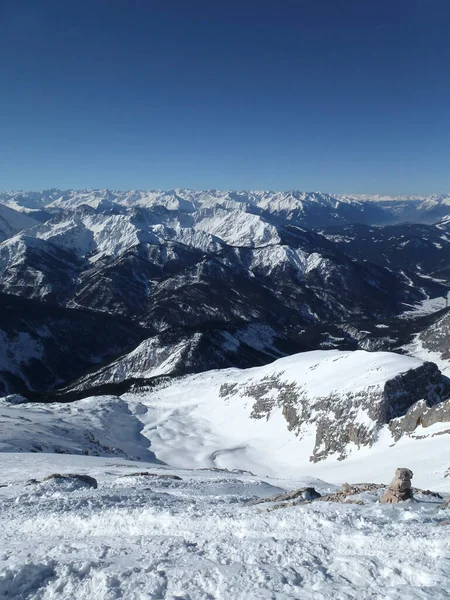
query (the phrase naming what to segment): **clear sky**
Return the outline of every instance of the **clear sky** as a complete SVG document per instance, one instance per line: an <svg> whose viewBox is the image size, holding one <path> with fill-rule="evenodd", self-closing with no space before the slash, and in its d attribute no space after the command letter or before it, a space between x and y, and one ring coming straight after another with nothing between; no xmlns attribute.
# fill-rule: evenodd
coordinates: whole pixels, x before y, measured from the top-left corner
<svg viewBox="0 0 450 600"><path fill-rule="evenodd" d="M189 187L193 188L290 189L378 193L450 192L450 0L53 0L0 0L0 189L21 189L106 187L123 189Z"/></svg>

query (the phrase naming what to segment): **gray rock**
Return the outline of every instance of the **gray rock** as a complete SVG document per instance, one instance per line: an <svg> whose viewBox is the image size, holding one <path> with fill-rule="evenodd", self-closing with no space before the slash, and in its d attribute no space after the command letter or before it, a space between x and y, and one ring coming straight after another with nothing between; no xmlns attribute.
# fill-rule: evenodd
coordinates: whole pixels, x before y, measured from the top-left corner
<svg viewBox="0 0 450 600"><path fill-rule="evenodd" d="M4 400L10 404L16 405L23 404L28 402L27 398L19 394L10 394L5 397Z"/></svg>
<svg viewBox="0 0 450 600"><path fill-rule="evenodd" d="M320 498L321 494L316 491L314 487L305 487L268 497L248 502L247 505L255 505L263 503L281 503L282 505L291 506L298 503L307 502Z"/></svg>
<svg viewBox="0 0 450 600"><path fill-rule="evenodd" d="M182 478L176 475L168 474L161 474L148 472L144 471L145 472L141 472L127 473L121 476L122 478L129 477L146 477L158 479L182 480Z"/></svg>
<svg viewBox="0 0 450 600"><path fill-rule="evenodd" d="M389 427L396 441L405 434L415 431L418 426L426 428L436 423L449 423L449 428L448 432L450 432L450 399L444 401L430 406L425 400L421 400L412 405L403 417L397 418L390 422Z"/></svg>
<svg viewBox="0 0 450 600"><path fill-rule="evenodd" d="M380 503L392 504L408 500L413 498L411 486L411 480L413 476L412 471L406 468L398 468L396 470L394 479L390 483L386 492L380 499Z"/></svg>
<svg viewBox="0 0 450 600"><path fill-rule="evenodd" d="M438 320L420 333L419 338L424 348L431 351L436 352L440 355L442 359L447 360L450 358L450 314L446 313Z"/></svg>
<svg viewBox="0 0 450 600"><path fill-rule="evenodd" d="M426 362L423 365L400 374L386 382L383 389L377 386L369 386L365 389L356 391L337 392L325 397L310 398L306 389L294 382L284 381L281 375L268 376L257 382L238 387L230 384L223 384L220 390L220 396L226 400L237 394L253 399L251 417L255 419L268 419L274 409L280 408L285 419L289 430L295 432L301 440L305 426L314 425L316 429L315 444L310 460L315 463L334 454L338 459L346 458L349 445L354 443L357 447L372 446L377 439L379 430L385 425L395 421L390 430L398 440L407 429L412 431L417 426L419 413L430 411L428 418L430 424L436 419L450 418L450 382L444 377L434 363ZM361 423L360 414L364 412L367 418ZM405 418L405 426L400 425Z"/></svg>
<svg viewBox="0 0 450 600"><path fill-rule="evenodd" d="M445 510L450 510L450 497L449 497L442 503L439 508Z"/></svg>
<svg viewBox="0 0 450 600"><path fill-rule="evenodd" d="M98 485L96 478L81 474L51 474L43 479L43 482L54 480L56 483L75 482L82 487L87 487L97 489Z"/></svg>
<svg viewBox="0 0 450 600"><path fill-rule="evenodd" d="M357 495L363 492L373 492L385 487L383 485L372 483L352 484L344 483L341 489L332 494L325 495L318 499L319 501L326 502L336 502L358 504L364 504L363 500L348 499L349 497Z"/></svg>
<svg viewBox="0 0 450 600"><path fill-rule="evenodd" d="M395 474L395 479L397 479L401 481L411 481L413 477L413 473L410 469L404 468L397 468Z"/></svg>

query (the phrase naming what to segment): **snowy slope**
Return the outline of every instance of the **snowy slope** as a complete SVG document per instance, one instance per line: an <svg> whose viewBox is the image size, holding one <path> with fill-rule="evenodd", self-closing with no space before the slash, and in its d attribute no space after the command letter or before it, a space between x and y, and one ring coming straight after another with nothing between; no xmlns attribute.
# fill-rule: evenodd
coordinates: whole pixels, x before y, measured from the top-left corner
<svg viewBox="0 0 450 600"><path fill-rule="evenodd" d="M386 353L322 351L301 354L278 360L268 366L239 371L227 370L186 377L155 390L123 397L132 403L136 399L147 407L143 432L151 440L152 449L161 460L179 466L211 466L247 468L260 473L274 466L292 472L299 464L331 458L342 459L358 449L374 445L390 419L404 414L411 405L423 398L432 403L448 397L448 389L439 374L432 385L434 375L420 360Z"/></svg>
<svg viewBox="0 0 450 600"><path fill-rule="evenodd" d="M230 369L183 377L119 397L113 396L93 397L67 404L33 405L12 404L6 400L1 401L1 416L6 425L0 440L2 451L59 451L82 452L133 457L146 455L149 449L163 462L182 468L207 467L245 468L262 475L283 472L293 475L300 467L309 469L312 462L334 463L350 456L355 459L371 448L388 449L391 444L404 444L404 438L432 438L435 433L449 428L448 421L393 438L388 425L422 399L430 406L445 402L450 390L434 366L413 358L386 353L317 351L280 359L267 366L243 370ZM136 431L136 435L114 433L125 427L124 414ZM445 434L435 443L442 448L449 448L450 436ZM120 441L123 436L133 444L125 448ZM97 445L91 446L93 435ZM445 464L439 470L442 476Z"/></svg>
<svg viewBox="0 0 450 600"><path fill-rule="evenodd" d="M370 421L361 409L370 391L370 405L380 404L390 384L397 399L407 382L420 389L423 364L419 359L384 353L347 353L331 351L310 353L278 360L268 366L241 371L231 369L184 377L149 390L118 396L93 397L67 404L23 404L19 397L0 400L0 507L3 515L0 531L0 596L22 600L38 600L91 598L95 600L125 599L266 600L405 599L447 599L450 582L449 510L439 510L450 490L450 435L447 422L418 428L395 442L386 425L380 429L372 446L354 447L345 461L332 456L313 464L308 458L314 444L314 422L326 397L344 401L349 411L357 407L354 421ZM387 485L399 465L413 469L413 486L441 493L439 497L415 491L415 501L392 506L378 504L385 487L355 497L361 504L317 501L270 511L271 504L252 505L248 503L303 486L313 486L321 494L331 493L344 483L372 482ZM251 418L256 396L267 406L276 397L293 395L295 385L305 384L305 401L315 409L302 436L286 427L286 418L278 406L263 418ZM97 489L85 487L78 479L43 479L53 473L89 475L97 480Z"/></svg>
<svg viewBox="0 0 450 600"><path fill-rule="evenodd" d="M2 526L0 533L0 596L22 600L80 599L175 600L329 600L344 599L439 600L448 598L450 549L447 523L450 510L438 510L439 500L418 494L418 501L401 506L379 506L376 494L366 496L364 505L316 502L268 512L246 502L310 484L323 493L333 491L334 486L299 473L295 479L261 478L243 473L174 470L163 466L112 459L41 454L0 456L3 487L0 491ZM59 479L26 485L27 479L41 480L52 473L82 473L98 479L98 489L86 488ZM132 476L137 472L148 472L148 476Z"/></svg>
<svg viewBox="0 0 450 600"><path fill-rule="evenodd" d="M38 224L38 221L26 215L12 209L4 205L0 204L0 242L5 240L24 230L30 229L31 228Z"/></svg>

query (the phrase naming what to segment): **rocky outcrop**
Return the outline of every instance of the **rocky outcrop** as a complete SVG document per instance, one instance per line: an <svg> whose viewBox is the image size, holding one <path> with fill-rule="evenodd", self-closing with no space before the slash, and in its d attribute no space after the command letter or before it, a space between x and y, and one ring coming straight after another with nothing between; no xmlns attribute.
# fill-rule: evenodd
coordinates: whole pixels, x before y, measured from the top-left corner
<svg viewBox="0 0 450 600"><path fill-rule="evenodd" d="M265 498L254 500L247 503L247 506L251 506L268 503L271 505L266 508L269 511L295 506L299 504L305 504L321 498L321 494L316 491L314 487L305 487L297 489Z"/></svg>
<svg viewBox="0 0 450 600"><path fill-rule="evenodd" d="M437 423L449 423L449 429L434 434L450 433L450 398L444 401L430 406L426 400L421 400L415 403L409 408L404 416L393 420L389 423L389 427L396 442L402 435L412 433L420 426L426 428Z"/></svg>
<svg viewBox="0 0 450 600"><path fill-rule="evenodd" d="M335 502L359 504L364 504L363 500L356 500L351 498L351 496L355 496L365 492L375 492L381 489L385 488L385 486L381 484L370 483L352 484L344 483L341 489L332 494L324 495L317 499L323 502Z"/></svg>
<svg viewBox="0 0 450 600"><path fill-rule="evenodd" d="M176 475L170 474L162 474L147 472L143 472L127 473L121 476L121 478L132 477L139 477L152 478L164 480L176 480L181 482L182 478Z"/></svg>
<svg viewBox="0 0 450 600"><path fill-rule="evenodd" d="M45 476L41 483L35 479L30 479L27 484L36 483L34 484L51 482L60 485L68 484L71 488L75 489L84 488L82 487L97 489L98 485L97 481L95 478L88 475L80 475L76 473L51 473L53 474Z"/></svg>
<svg viewBox="0 0 450 600"><path fill-rule="evenodd" d="M390 483L386 492L380 499L380 503L387 504L393 504L408 500L413 498L411 482L413 475L412 471L406 468L398 468L395 473L395 477Z"/></svg>
<svg viewBox="0 0 450 600"><path fill-rule="evenodd" d="M352 484L344 483L340 489L332 493L322 495L312 487L307 487L248 502L246 506L251 506L263 504L269 504L268 511L291 507L303 504L308 504L314 501L319 502L331 502L362 505L366 504L367 497L357 497L365 493L372 493L372 502L374 492L377 496L384 490L384 494L380 497L380 503L387 504L393 504L413 498L413 491L419 495L430 496L434 499L442 500L442 496L438 493L411 487L412 471L406 468L398 468L392 481L387 488L385 484L369 483ZM438 508L445 509L450 509L450 497Z"/></svg>
<svg viewBox="0 0 450 600"><path fill-rule="evenodd" d="M450 359L450 313L446 313L437 321L424 330L418 337L418 339L424 348L429 351L438 353L442 359L446 360Z"/></svg>
<svg viewBox="0 0 450 600"><path fill-rule="evenodd" d="M320 498L321 494L316 491L314 487L304 487L298 489L279 494L266 498L255 500L248 503L249 506L264 503L283 502L287 502L295 500L299 502L304 501L311 501Z"/></svg>
<svg viewBox="0 0 450 600"><path fill-rule="evenodd" d="M427 405L431 407L445 399L450 397L450 384L447 378L444 378L436 365L431 362L425 362L420 368L408 371L399 375L386 383L384 391L385 400L380 408L381 416L386 422L403 414L418 400L424 400Z"/></svg>
<svg viewBox="0 0 450 600"><path fill-rule="evenodd" d="M287 380L282 373L276 373L241 387L231 383L222 385L219 396L226 399L237 394L250 398L253 402L250 416L255 419L268 419L276 408L281 409L289 430L293 431L301 438L311 431L311 425L315 430L315 441L310 460L316 462L333 455L340 459L346 458L350 446L371 446L377 439L379 429L388 424L398 440L405 431L401 424L405 418L406 428L414 429L418 420L409 414L415 405L423 408L430 423L446 419L450 411L450 385L434 363L426 362L419 366L402 372L381 384L369 385L364 389L354 390L350 388L312 397L307 384ZM371 364L372 371L382 367ZM319 363L308 369L320 367Z"/></svg>
<svg viewBox="0 0 450 600"><path fill-rule="evenodd" d="M450 497L448 497L440 507L440 509L445 510L450 510Z"/></svg>

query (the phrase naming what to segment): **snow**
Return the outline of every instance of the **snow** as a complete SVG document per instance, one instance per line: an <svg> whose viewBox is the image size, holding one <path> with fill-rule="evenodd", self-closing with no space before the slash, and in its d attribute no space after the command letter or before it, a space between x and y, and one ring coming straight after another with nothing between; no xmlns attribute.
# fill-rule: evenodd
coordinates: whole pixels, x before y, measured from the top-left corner
<svg viewBox="0 0 450 600"><path fill-rule="evenodd" d="M403 312L401 315L402 318L407 318L423 316L437 312L442 309L446 307L446 299L443 297L437 297L435 298L430 298L423 300L419 302L414 306L410 306L409 310Z"/></svg>
<svg viewBox="0 0 450 600"><path fill-rule="evenodd" d="M419 358L420 360L434 362L445 376L450 377L450 361L442 358L441 354L439 352L430 350L424 347L423 343L417 335L416 335L411 343L402 347L402 350L411 356Z"/></svg>
<svg viewBox="0 0 450 600"><path fill-rule="evenodd" d="M399 374L422 365L422 360L390 353L348 352L330 350L305 353L279 359L268 365L245 370L228 369L177 378L149 390L125 394L119 398L114 396L92 397L68 404L10 405L6 400L0 401L0 417L4 423L4 430L0 438L0 451L62 451L65 447L71 452L119 456L146 459L151 456L174 467L187 468L197 467L243 468L264 476L277 476L281 472L293 477L300 467L308 472L322 468L319 464L311 464L309 459L315 445L317 399L338 395L345 400L347 391L354 395L360 392L379 390L382 395L385 382ZM283 387L295 384L301 387L304 398L314 409L309 420L297 431L289 431L282 409L275 403L267 418L250 418L255 403L254 388L262 385L264 402L275 398ZM443 449L449 447L450 436L443 436L439 443ZM368 417L365 411L359 412L359 422L367 423ZM380 445L386 449L394 442L390 439ZM355 449L352 455L361 456L364 451ZM326 463L335 465L331 458Z"/></svg>
<svg viewBox="0 0 450 600"><path fill-rule="evenodd" d="M332 458L313 464L308 459L312 438L300 439L287 430L282 412L276 411L267 419L248 419L250 405L244 394L218 396L222 385L237 383L241 389L274 374L280 380L303 382L310 394L325 394L341 389L382 385L390 377L423 363L418 359L387 353L320 351L280 359L269 365L246 370L228 369L180 378L151 390L117 396L92 397L67 404L23 404L14 399L0 399L0 504L3 522L0 531L0 596L24 600L78 599L109 600L114 598L163 600L334 599L386 598L399 599L449 598L450 566L449 510L439 510L440 499L415 493L417 500L394 506L380 505L378 491L358 495L365 505L316 502L270 511L267 505L248 505L249 501L310 485L321 493L331 493L345 481L388 483L399 465L413 469L413 485L450 495L449 462L450 438L441 422L394 443L386 427L373 448L361 448L341 462ZM98 489L89 488L74 479L42 479L54 473L87 475L98 480ZM357 422L367 422L367 414L360 410Z"/></svg>
<svg viewBox="0 0 450 600"><path fill-rule="evenodd" d="M20 232L31 228L38 224L36 220L9 207L5 206L0 203L0 242Z"/></svg>
<svg viewBox="0 0 450 600"><path fill-rule="evenodd" d="M246 502L305 485L327 493L346 481L388 483L399 465L413 469L413 485L450 495L448 423L437 423L394 441L388 428L384 426L372 448L350 445L346 460L330 456L316 464L310 461L317 423L306 424L300 432L290 431L279 405L261 418L250 418L255 400L251 389L265 381L297 386L312 407L316 398L384 389L386 381L431 359L449 376L449 364L416 341L407 350L418 358L382 353L323 351L284 358L264 367L246 370L228 369L179 378L136 393L86 398L70 404L26 404L17 397L0 400L0 503L2 518L0 533L0 596L19 600L144 598L179 600L449 598L450 581L449 511L439 511L437 499L416 494L416 501L396 506L379 505L379 492L361 495L365 505L314 503L271 511ZM220 250L226 245L249 248L249 267L267 272L289 264L300 276L312 270L328 271L327 258L284 246L267 215L307 215L309 210L338 210L343 202L359 210L362 200L391 201L387 210L405 214L399 198L340 196L303 192L137 191L122 192L102 190L48 192L0 195L0 241L0 267L6 282L29 250L50 257L60 247L92 262L121 254L141 243L160 245L171 241L207 252ZM115 381L168 374L191 348L183 341L167 353L149 339L98 373ZM31 361L43 353L40 344L21 332L12 339L0 338L0 363L18 374L21 361ZM224 347L236 350L241 342L264 350L276 336L268 326L253 325L236 335L223 333ZM41 480L52 473L78 473L96 477L100 487L91 490L76 480ZM431 313L445 307L444 298L427 299L403 314L407 318ZM448 197L416 198L417 212L448 204ZM50 291L40 270L26 271L38 295ZM366 409L356 408L353 423L370 428L374 424ZM278 396L277 386L268 386L260 398L270 403ZM43 225L30 217L34 211L46 212L51 220Z"/></svg>
<svg viewBox="0 0 450 600"><path fill-rule="evenodd" d="M238 210L224 210L220 208L213 209L204 209L198 213L194 227L195 230L200 230L215 236L231 246L252 246L256 247L268 244L276 244L280 242L280 238L276 227L266 222L258 216Z"/></svg>
<svg viewBox="0 0 450 600"><path fill-rule="evenodd" d="M34 339L26 332L10 333L8 336L4 331L0 330L0 363L2 371L13 373L24 380L30 389L33 389L30 383L24 375L22 365L30 362L34 359L41 359L43 352L43 345L38 340Z"/></svg>
<svg viewBox="0 0 450 600"><path fill-rule="evenodd" d="M149 378L171 373L182 364L187 362L186 357L201 340L201 334L195 332L190 338L168 346L163 345L158 338L150 338L145 340L132 351L100 369L93 374L89 374L77 381L77 386L88 381L90 386L112 382L120 382L132 378Z"/></svg>
<svg viewBox="0 0 450 600"><path fill-rule="evenodd" d="M0 596L24 600L77 599L108 600L113 598L140 599L238 600L339 599L381 598L400 599L447 598L450 584L450 541L445 521L449 511L438 511L438 504L427 497L402 506L382 506L368 495L365 506L319 502L269 512L245 503L256 498L264 498L288 489L311 485L321 492L331 492L334 486L313 478L298 476L292 479L255 477L251 474L173 469L162 465L134 463L123 460L51 454L1 454L0 459L3 486L0 490L2 525L0 532ZM26 485L28 478L39 480L54 472L87 474L98 479L98 489L61 486L50 482ZM182 479L128 475L144 471L157 475L174 475Z"/></svg>
<svg viewBox="0 0 450 600"><path fill-rule="evenodd" d="M50 221L32 231L36 237L47 240L60 247L74 252L81 257L92 254L90 258L93 263L104 256L116 256L135 246L141 242L154 243L159 243L159 239L149 230L140 230L132 223L128 215L88 214L75 215L61 221Z"/></svg>
<svg viewBox="0 0 450 600"><path fill-rule="evenodd" d="M277 267L289 264L298 271L299 278L303 275L306 267L308 255L303 251L290 248L289 246L278 245L276 246L267 246L262 248L258 248L253 251L250 266L251 271L258 270L267 274L271 274Z"/></svg>

